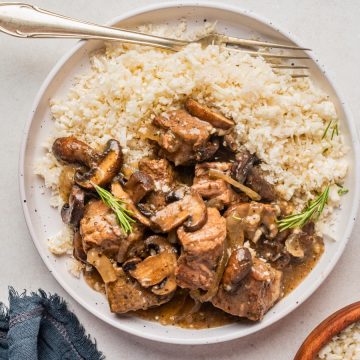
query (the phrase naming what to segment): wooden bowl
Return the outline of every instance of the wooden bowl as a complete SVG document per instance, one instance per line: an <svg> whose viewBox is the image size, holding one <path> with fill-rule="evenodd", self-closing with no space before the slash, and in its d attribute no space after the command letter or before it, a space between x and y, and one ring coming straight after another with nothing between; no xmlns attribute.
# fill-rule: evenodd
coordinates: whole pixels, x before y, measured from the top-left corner
<svg viewBox="0 0 360 360"><path fill-rule="evenodd" d="M343 308L331 315L318 325L309 335L302 344L294 358L294 360L311 360L315 359L321 349L336 335L350 325L360 320L360 300Z"/></svg>

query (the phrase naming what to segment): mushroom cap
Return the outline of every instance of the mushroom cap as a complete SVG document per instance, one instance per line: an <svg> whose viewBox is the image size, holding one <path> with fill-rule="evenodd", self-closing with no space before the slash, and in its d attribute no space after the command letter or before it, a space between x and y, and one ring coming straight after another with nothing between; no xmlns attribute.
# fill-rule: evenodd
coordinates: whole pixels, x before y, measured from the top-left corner
<svg viewBox="0 0 360 360"><path fill-rule="evenodd" d="M182 199L169 204L164 208L156 212L156 214L150 218L153 224L155 230L165 233L170 231L178 227L183 224L186 231L195 231L201 228L205 224L207 217L206 205L200 196L195 190L191 190L190 193L186 194Z"/></svg>
<svg viewBox="0 0 360 360"><path fill-rule="evenodd" d="M99 156L97 152L85 143L72 136L67 137L57 138L53 144L52 151L57 160L67 163L84 165L89 168L93 167L97 163Z"/></svg>
<svg viewBox="0 0 360 360"><path fill-rule="evenodd" d="M112 180L119 172L123 163L123 158L121 146L117 140L112 139L108 141L104 151L99 160L88 172L82 173L80 171L76 172L75 177L75 182L82 187L88 189L93 189L93 184L100 186L104 186L110 183Z"/></svg>
<svg viewBox="0 0 360 360"><path fill-rule="evenodd" d="M69 198L69 202L62 207L61 212L61 216L64 223L73 225L74 226L78 226L83 216L84 212L84 208L85 194L83 190L77 185L73 185Z"/></svg>
<svg viewBox="0 0 360 360"><path fill-rule="evenodd" d="M192 115L197 117L202 120L208 122L216 128L226 130L231 129L235 125L234 121L227 118L221 114L217 111L199 103L190 98L186 100L185 105L186 110Z"/></svg>

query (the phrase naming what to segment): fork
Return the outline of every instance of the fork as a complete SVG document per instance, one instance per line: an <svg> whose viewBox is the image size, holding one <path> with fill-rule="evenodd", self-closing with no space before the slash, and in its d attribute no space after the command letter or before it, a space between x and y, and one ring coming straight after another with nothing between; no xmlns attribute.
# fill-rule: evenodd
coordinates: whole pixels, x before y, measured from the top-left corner
<svg viewBox="0 0 360 360"><path fill-rule="evenodd" d="M305 55L298 55L274 53L267 51L259 51L255 48L275 48L285 50L311 50L292 45L280 44L232 37L219 34L211 34L202 38L192 41L187 41L167 38L130 31L112 27L103 26L84 21L74 19L45 10L29 4L2 2L0 5L0 31L17 37L26 38L58 38L112 40L119 40L123 42L128 43L152 46L173 51L179 51L191 43L199 43L204 47L214 44L224 47L230 51L234 51L246 53L255 56L261 56L268 60L275 59L281 60L298 59L310 59ZM286 69L308 69L308 66L285 65L271 64L272 67L279 70ZM307 74L297 74L292 77L307 77Z"/></svg>

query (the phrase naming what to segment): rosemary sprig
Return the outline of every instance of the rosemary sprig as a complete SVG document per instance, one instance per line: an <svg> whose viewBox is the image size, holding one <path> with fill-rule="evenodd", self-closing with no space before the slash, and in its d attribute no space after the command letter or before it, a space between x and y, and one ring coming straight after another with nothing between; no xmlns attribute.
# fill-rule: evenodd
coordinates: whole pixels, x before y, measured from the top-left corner
<svg viewBox="0 0 360 360"><path fill-rule="evenodd" d="M329 186L327 186L323 192L314 200L310 202L303 212L296 214L290 215L282 219L277 221L278 227L280 232L292 228L301 228L312 219L316 219L319 217L328 201L329 193Z"/></svg>
<svg viewBox="0 0 360 360"><path fill-rule="evenodd" d="M326 127L322 136L322 139L324 139L327 135L330 129L331 129L331 140L333 140L334 136L337 135L338 137L339 133L338 124L336 121L333 125L333 120L331 120Z"/></svg>
<svg viewBox="0 0 360 360"><path fill-rule="evenodd" d="M133 223L136 221L131 217L132 213L124 206L125 202L118 199L105 189L93 183L93 186L103 202L112 209L116 216L119 224L125 233L132 233L132 227L131 223Z"/></svg>

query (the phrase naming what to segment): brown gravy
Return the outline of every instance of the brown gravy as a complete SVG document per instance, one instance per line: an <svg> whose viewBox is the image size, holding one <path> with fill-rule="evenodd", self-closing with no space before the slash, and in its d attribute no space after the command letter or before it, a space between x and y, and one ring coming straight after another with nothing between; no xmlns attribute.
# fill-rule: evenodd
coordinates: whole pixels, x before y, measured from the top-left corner
<svg viewBox="0 0 360 360"><path fill-rule="evenodd" d="M199 308L185 289L178 289L171 301L155 308L133 312L134 315L146 320L159 322L163 325L170 325L192 329L200 329L217 327L236 322L244 322L245 320L228 314L208 303L203 303ZM323 245L317 253L314 252L301 263L293 263L287 266L283 271L283 288L285 296L295 289L313 269L323 253ZM95 290L105 294L105 288L99 273L94 269L90 270L83 270L84 277L89 286Z"/></svg>
<svg viewBox="0 0 360 360"><path fill-rule="evenodd" d="M155 308L133 312L135 315L147 320L156 321L164 325L173 325L184 328L200 329L216 327L222 326L239 320L239 318L226 313L216 308L210 303L204 303L199 307L197 307L193 299L189 296L187 291L179 288L171 301Z"/></svg>
<svg viewBox="0 0 360 360"><path fill-rule="evenodd" d="M305 278L309 273L313 270L324 251L324 245L320 245L317 252L312 252L311 255L306 258L304 262L298 263L292 263L287 266L283 269L283 282L284 296L285 296L295 289Z"/></svg>

